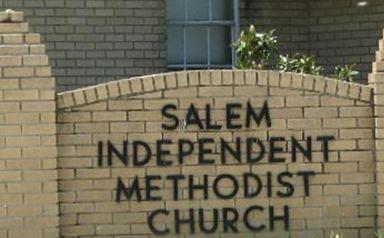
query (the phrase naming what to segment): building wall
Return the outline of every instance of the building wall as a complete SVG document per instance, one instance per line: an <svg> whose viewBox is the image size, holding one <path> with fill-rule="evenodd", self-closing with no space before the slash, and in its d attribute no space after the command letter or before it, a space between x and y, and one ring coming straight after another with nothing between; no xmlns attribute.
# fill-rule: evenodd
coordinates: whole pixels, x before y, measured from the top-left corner
<svg viewBox="0 0 384 238"><path fill-rule="evenodd" d="M357 64L357 69L364 73L361 76L362 82L366 83L367 73L372 72L371 61L373 63L378 43L377 39L381 38L383 33L382 30L384 26L384 2L381 0L369 0L367 6L363 7L356 7L359 1L353 0L319 0L315 1L309 1L310 21L310 53L318 58L320 63L325 67L326 73L330 73L334 71L334 66L338 64Z"/></svg>
<svg viewBox="0 0 384 238"><path fill-rule="evenodd" d="M240 0L240 15L242 28L247 28L250 24L254 24L257 28L257 30L265 31L267 30L276 29L276 34L279 38L280 46L283 52L293 54L297 52L306 53L308 49L309 39L308 19L309 15L307 0Z"/></svg>
<svg viewBox="0 0 384 238"><path fill-rule="evenodd" d="M166 71L166 47L165 0L124 1L90 0L1 0L0 7L24 10L32 30L42 34L43 40L47 45L47 52L57 80L57 90L62 91L128 77ZM366 82L367 75L371 70L371 65L377 46L377 39L382 35L384 7L382 0L370 0L368 6L361 8L356 7L357 1L347 0L321 0L317 1L301 0L248 0L240 0L241 27L245 28L253 23L261 30L275 29L281 43L282 52L292 54L299 52L315 56L324 68L327 75L332 73L335 65L357 63L357 69L362 72L361 82Z"/></svg>
<svg viewBox="0 0 384 238"><path fill-rule="evenodd" d="M317 61L324 69L324 74L328 75L333 74L335 65L353 64L357 65L356 69L362 73L359 78L362 83L367 83L367 76L372 70L371 63L374 59L377 48L377 39L381 38L384 25L383 21L384 17L384 3L380 0L367 1L368 5L364 7L356 6L359 1L351 0L329 0L309 1L305 0L301 1L297 0L250 1L250 6L246 8L245 0L241 1L241 23L243 27L254 24L262 30L275 29L281 43L282 52L292 54L300 52L317 57Z"/></svg>
<svg viewBox="0 0 384 238"><path fill-rule="evenodd" d="M47 45L47 52L50 58L50 63L53 68L53 73L57 79L57 90L61 91L133 76L166 71L165 54L166 50L165 39L165 11L164 0L148 0L140 1L128 0L122 1L94 0L3 0L0 3L0 8L6 9L10 8L24 11L33 31L41 33L43 40Z"/></svg>

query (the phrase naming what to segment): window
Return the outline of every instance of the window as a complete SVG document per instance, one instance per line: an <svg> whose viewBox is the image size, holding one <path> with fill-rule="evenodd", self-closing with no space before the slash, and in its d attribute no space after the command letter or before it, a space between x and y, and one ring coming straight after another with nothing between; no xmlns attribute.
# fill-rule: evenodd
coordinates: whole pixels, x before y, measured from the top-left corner
<svg viewBox="0 0 384 238"><path fill-rule="evenodd" d="M235 53L231 43L235 41L238 34L238 0L167 0L167 38L168 68L173 69L214 68L231 68L235 63Z"/></svg>

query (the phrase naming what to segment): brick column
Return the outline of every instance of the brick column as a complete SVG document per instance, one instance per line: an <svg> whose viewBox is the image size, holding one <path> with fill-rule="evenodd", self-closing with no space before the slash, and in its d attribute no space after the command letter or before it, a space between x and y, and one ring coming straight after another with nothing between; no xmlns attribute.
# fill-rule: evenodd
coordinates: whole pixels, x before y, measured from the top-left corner
<svg viewBox="0 0 384 238"><path fill-rule="evenodd" d="M384 41L382 38L379 42L379 49L376 53L376 62L373 63L373 72L369 76L369 83L374 89L373 101L374 107L375 129L376 166L377 192L377 227L380 228L384 227Z"/></svg>
<svg viewBox="0 0 384 238"><path fill-rule="evenodd" d="M45 45L41 44L39 34L29 33L28 23L24 22L23 12L0 12L0 162L0 237L12 238L17 237L58 237L58 197L57 174L56 123L55 85L55 80L52 76L45 50Z"/></svg>

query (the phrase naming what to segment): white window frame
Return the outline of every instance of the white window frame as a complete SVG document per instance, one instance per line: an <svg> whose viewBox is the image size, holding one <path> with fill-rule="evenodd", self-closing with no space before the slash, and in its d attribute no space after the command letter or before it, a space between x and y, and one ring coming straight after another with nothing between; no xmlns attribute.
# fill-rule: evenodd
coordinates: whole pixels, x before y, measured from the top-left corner
<svg viewBox="0 0 384 238"><path fill-rule="evenodd" d="M231 40L230 44L236 41L239 35L239 0L233 0L233 20L229 20L225 21L221 20L212 20L212 5L211 0L207 0L209 8L209 21L190 21L192 20L177 21L167 20L167 26L178 26L183 28L183 62L180 62L180 64L168 64L168 69L183 69L185 70L190 69L207 68L205 69L220 68L235 68L237 59L235 50L233 46L231 48L232 60L231 65L225 65L211 64L211 57L210 36L210 32L209 28L213 26L225 26L230 27L231 31ZM187 64L187 44L186 27L189 26L206 26L207 34L207 57L208 61L207 64ZM185 14L187 17L188 8L186 3L184 8ZM186 2L187 0L183 0ZM167 60L168 63L168 57Z"/></svg>

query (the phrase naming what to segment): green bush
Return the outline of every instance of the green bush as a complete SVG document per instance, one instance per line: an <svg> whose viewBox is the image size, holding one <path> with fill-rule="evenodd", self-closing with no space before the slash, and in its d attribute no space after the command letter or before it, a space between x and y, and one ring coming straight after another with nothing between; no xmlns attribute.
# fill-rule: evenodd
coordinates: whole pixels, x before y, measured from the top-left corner
<svg viewBox="0 0 384 238"><path fill-rule="evenodd" d="M339 80L352 82L355 81L355 76L359 76L359 72L354 70L355 64L351 64L353 65L347 65L343 66L339 65L335 67L334 76L335 78Z"/></svg>
<svg viewBox="0 0 384 238"><path fill-rule="evenodd" d="M258 33L253 25L251 25L248 31L242 31L239 39L233 44L236 50L238 62L238 67L242 69L270 69L272 63L275 58L278 49L277 38L274 34L274 29L268 32L262 33Z"/></svg>
<svg viewBox="0 0 384 238"><path fill-rule="evenodd" d="M384 230L379 230L375 232L376 237L379 238L384 238Z"/></svg>
<svg viewBox="0 0 384 238"><path fill-rule="evenodd" d="M331 231L330 236L330 238L343 238L343 235L341 233L337 233L333 231Z"/></svg>
<svg viewBox="0 0 384 238"><path fill-rule="evenodd" d="M300 55L302 54L297 54L292 58L290 58L287 54L286 56L280 55L279 58L277 65L277 68L282 71L287 72L293 72L298 73L315 75L319 75L322 69L320 66L317 66L314 57L310 56Z"/></svg>
<svg viewBox="0 0 384 238"><path fill-rule="evenodd" d="M282 71L287 72L297 72L299 68L299 60L295 58L292 58L287 55L279 55L278 63L277 64L277 68Z"/></svg>
<svg viewBox="0 0 384 238"><path fill-rule="evenodd" d="M342 233L338 233L333 231L332 230L329 236L329 238L343 238L343 234ZM379 230L374 233L377 238L384 238L384 230Z"/></svg>
<svg viewBox="0 0 384 238"><path fill-rule="evenodd" d="M274 34L276 30L272 30L264 33L257 32L255 26L251 25L247 31L242 31L238 40L233 43L236 51L238 63L238 68L243 69L277 69L284 72L292 72L304 74L318 75L322 72L322 67L318 66L314 57L297 54L292 57L285 55L278 55L278 43L277 38ZM346 65L344 66L336 66L335 68L334 77L340 80L353 81L360 72L353 70L355 65L350 66Z"/></svg>

